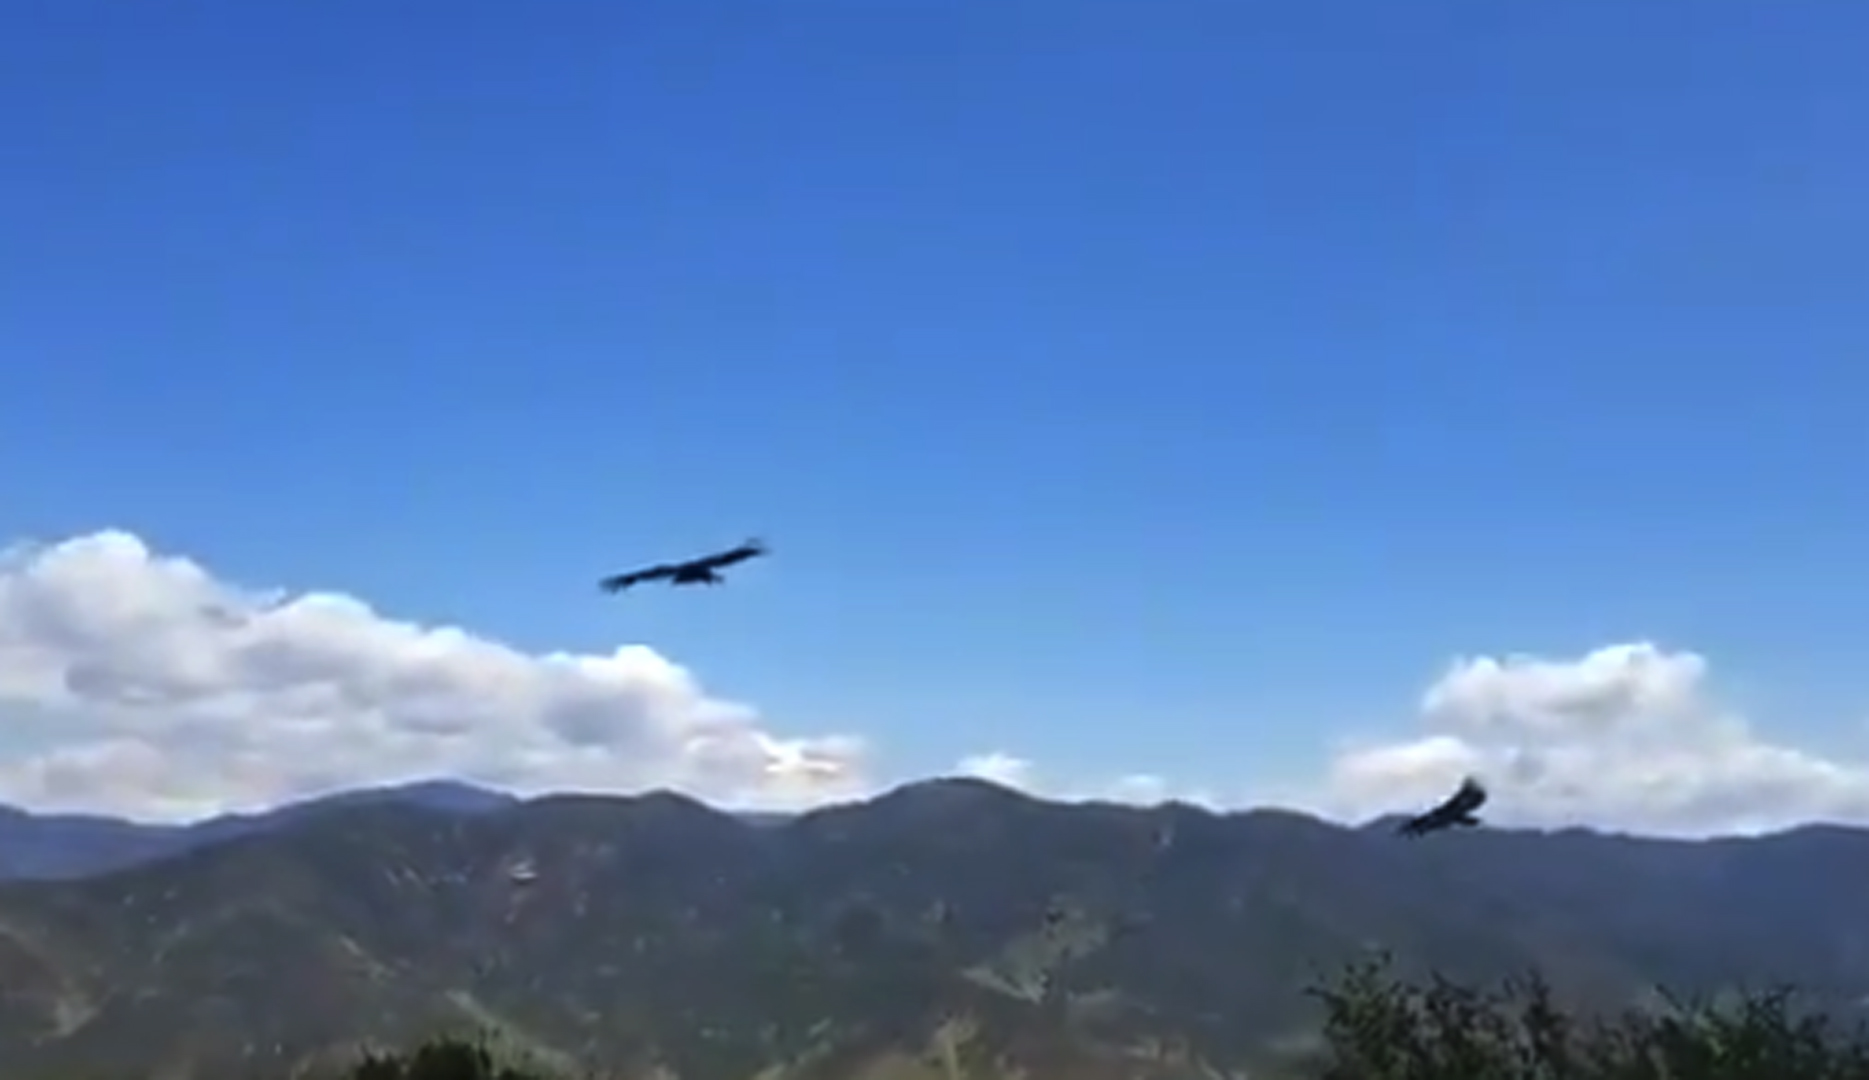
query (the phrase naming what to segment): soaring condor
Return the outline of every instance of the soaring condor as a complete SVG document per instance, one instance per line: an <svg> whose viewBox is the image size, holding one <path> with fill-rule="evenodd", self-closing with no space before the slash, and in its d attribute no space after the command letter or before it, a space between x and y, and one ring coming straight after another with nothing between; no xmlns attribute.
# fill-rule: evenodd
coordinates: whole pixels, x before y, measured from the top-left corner
<svg viewBox="0 0 1869 1080"><path fill-rule="evenodd" d="M768 554L769 549L760 540L752 539L731 549L683 562L656 565L603 578L598 584L605 592L616 593L647 581L667 581L671 586L690 585L718 585L724 582L718 571L747 560Z"/></svg>
<svg viewBox="0 0 1869 1080"><path fill-rule="evenodd" d="M1465 778L1457 791L1445 801L1432 809L1401 824L1397 830L1400 835L1408 837L1420 837L1432 832L1458 827L1476 827L1482 822L1474 813L1488 799L1488 793L1473 777Z"/></svg>

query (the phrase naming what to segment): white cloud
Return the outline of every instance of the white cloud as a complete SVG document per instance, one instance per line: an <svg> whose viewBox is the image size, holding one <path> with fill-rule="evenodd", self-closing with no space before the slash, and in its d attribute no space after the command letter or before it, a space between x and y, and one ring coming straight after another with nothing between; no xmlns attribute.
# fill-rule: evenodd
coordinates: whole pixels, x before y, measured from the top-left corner
<svg viewBox="0 0 1869 1080"><path fill-rule="evenodd" d="M1220 803L1211 793L1198 789L1180 790L1158 775L1137 773L1124 775L1103 783L1083 784L1060 783L1042 774L1031 761L1002 751L995 751L962 759L955 770L958 775L986 780L1042 797L1069 801L1096 800L1152 805L1173 799L1214 808Z"/></svg>
<svg viewBox="0 0 1869 1080"><path fill-rule="evenodd" d="M1760 831L1812 820L1869 820L1869 764L1839 762L1765 740L1713 694L1704 657L1643 642L1608 646L1568 660L1518 656L1458 660L1422 697L1420 711L1427 733L1410 741L1350 746L1334 761L1323 803L1340 814L1360 816L1433 802L1447 793L1464 773L1479 773L1494 792L1488 816L1498 822L1555 826L1575 824L1675 835Z"/></svg>
<svg viewBox="0 0 1869 1080"><path fill-rule="evenodd" d="M957 769L958 775L985 780L1012 788L1025 789L1032 783L1033 767L1029 760L998 751L993 751L985 754L970 756L960 762Z"/></svg>
<svg viewBox="0 0 1869 1080"><path fill-rule="evenodd" d="M392 620L355 598L333 593L271 594L220 582L192 561L154 554L136 536L109 530L49 546L17 546L0 556L0 799L36 808L77 808L169 819L261 805L344 786L441 775L459 776L520 790L677 788L726 805L789 807L869 790L863 743L847 736L785 737L772 731L751 708L709 696L688 672L644 646L626 646L608 655L529 654L462 630Z"/></svg>

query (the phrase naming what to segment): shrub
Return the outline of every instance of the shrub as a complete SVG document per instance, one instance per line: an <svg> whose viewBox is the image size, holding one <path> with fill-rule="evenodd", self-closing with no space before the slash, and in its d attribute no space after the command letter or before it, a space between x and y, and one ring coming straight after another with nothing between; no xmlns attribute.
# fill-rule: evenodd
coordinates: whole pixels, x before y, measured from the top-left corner
<svg viewBox="0 0 1869 1080"><path fill-rule="evenodd" d="M1314 1075L1320 1080L1869 1080L1869 1042L1859 1029L1844 1036L1824 1015L1796 1009L1792 993L1780 989L1751 995L1732 1006L1674 1002L1665 1014L1632 1010L1583 1020L1558 1006L1548 983L1535 975L1483 990L1436 976L1414 983L1392 976L1386 958L1353 967L1334 984L1311 991L1325 1009L1324 1052Z"/></svg>
<svg viewBox="0 0 1869 1080"><path fill-rule="evenodd" d="M345 1080L553 1080L549 1077L499 1064L483 1045L456 1039L437 1039L408 1054L368 1055L350 1070Z"/></svg>

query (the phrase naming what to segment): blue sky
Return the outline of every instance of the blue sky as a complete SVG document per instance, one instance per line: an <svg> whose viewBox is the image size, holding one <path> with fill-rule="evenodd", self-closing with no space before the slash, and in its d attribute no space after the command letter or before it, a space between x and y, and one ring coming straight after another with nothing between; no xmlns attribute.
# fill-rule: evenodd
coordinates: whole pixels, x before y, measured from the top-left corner
<svg viewBox="0 0 1869 1080"><path fill-rule="evenodd" d="M34 1L0 8L0 536L54 538L119 525L242 582L347 589L398 615L458 623L539 650L646 642L787 723L862 729L910 771L999 745L1069 772L1137 769L1226 784L1315 770L1341 731L1405 727L1419 692L1457 653L1574 653L1649 638L1707 653L1762 725L1803 744L1862 745L1869 687L1859 672L1869 518L1869 139L1869 6L1843 0L1774 4L820 2L85 4ZM778 549L723 590L602 600L590 582L618 565L736 541L755 532Z"/></svg>

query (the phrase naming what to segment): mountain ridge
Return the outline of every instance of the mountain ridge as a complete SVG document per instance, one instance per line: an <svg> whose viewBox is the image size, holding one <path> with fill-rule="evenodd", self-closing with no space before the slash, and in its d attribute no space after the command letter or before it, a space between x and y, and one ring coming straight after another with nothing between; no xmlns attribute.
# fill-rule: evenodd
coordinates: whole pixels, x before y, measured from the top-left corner
<svg viewBox="0 0 1869 1080"><path fill-rule="evenodd" d="M458 781L438 778L384 786L345 789L257 811L226 813L183 823L155 823L95 813L42 813L0 803L0 882L27 880L70 880L155 861L195 848L254 832L264 832L334 809L381 801L410 803L463 814L484 813L519 803L519 796Z"/></svg>
<svg viewBox="0 0 1869 1080"><path fill-rule="evenodd" d="M0 882L71 880L142 864L244 834L273 830L311 815L372 802L410 803L458 814L478 814L507 809L527 801L580 794L566 791L528 797L455 779L438 777L391 784L342 789L255 810L223 813L186 822L160 823L95 812L41 812L0 802ZM976 777L937 777L908 782L874 796L795 812L730 812L743 821L764 826L781 824L809 813L924 789L944 793L996 791L1004 796L1047 799ZM1514 834L1559 836L1574 833L1607 839L1696 843L1783 836L1809 829L1869 835L1868 828L1840 823L1808 822L1765 833L1687 838L1664 837L1586 826L1493 829ZM1181 806L1226 817L1259 814L1284 814L1359 831L1388 833L1407 816L1391 812L1357 824L1342 824L1295 808L1268 806L1211 810L1169 799L1156 806ZM1071 805L1136 806L1091 798ZM655 789L637 795L663 794Z"/></svg>

